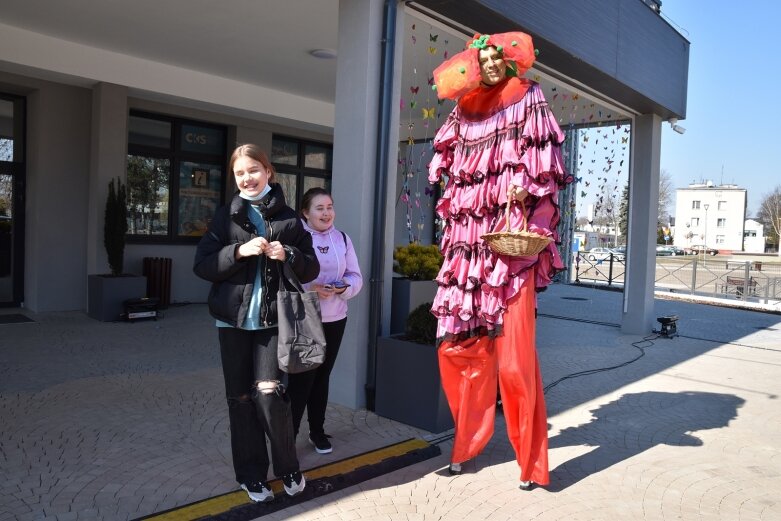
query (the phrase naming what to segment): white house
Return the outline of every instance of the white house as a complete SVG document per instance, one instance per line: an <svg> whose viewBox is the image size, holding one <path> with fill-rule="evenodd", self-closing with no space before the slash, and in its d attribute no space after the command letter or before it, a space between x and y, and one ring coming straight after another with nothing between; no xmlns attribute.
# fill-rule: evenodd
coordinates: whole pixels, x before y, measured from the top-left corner
<svg viewBox="0 0 781 521"><path fill-rule="evenodd" d="M721 250L742 251L747 200L745 189L732 184L714 185L711 180L700 184L691 184L686 188L676 189L676 231L673 244L682 248L703 244Z"/></svg>
<svg viewBox="0 0 781 521"><path fill-rule="evenodd" d="M764 235L764 226L760 223L751 219L746 219L744 226L744 242L743 246L745 252L752 253L764 253L766 238Z"/></svg>

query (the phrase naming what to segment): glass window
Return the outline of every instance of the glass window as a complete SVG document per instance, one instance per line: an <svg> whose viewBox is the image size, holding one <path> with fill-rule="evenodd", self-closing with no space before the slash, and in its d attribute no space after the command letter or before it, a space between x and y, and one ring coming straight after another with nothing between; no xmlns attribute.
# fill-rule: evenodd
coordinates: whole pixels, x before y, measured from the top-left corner
<svg viewBox="0 0 781 521"><path fill-rule="evenodd" d="M168 230L169 187L170 173L170 161L165 159L128 155L127 178L128 234L135 235L168 235Z"/></svg>
<svg viewBox="0 0 781 521"><path fill-rule="evenodd" d="M134 240L170 241L175 243L192 242L204 234L217 208L221 203L225 189L226 141L227 131L224 127L153 114L131 113L129 126L127 175L128 191L128 235Z"/></svg>
<svg viewBox="0 0 781 521"><path fill-rule="evenodd" d="M298 165L298 143L282 139L274 138L272 144L272 152L270 160L273 163L288 165Z"/></svg>
<svg viewBox="0 0 781 521"><path fill-rule="evenodd" d="M718 210L726 210L727 206L727 202L725 201L719 201L718 204Z"/></svg>
<svg viewBox="0 0 781 521"><path fill-rule="evenodd" d="M717 235L716 238L716 243L719 244L724 244L725 242L725 236L723 235Z"/></svg>
<svg viewBox="0 0 781 521"><path fill-rule="evenodd" d="M305 176L304 179L304 183L302 193L304 193L308 190L312 188L317 187L323 188L330 192L330 179L325 179L325 178Z"/></svg>
<svg viewBox="0 0 781 521"><path fill-rule="evenodd" d="M329 146L306 144L305 148L304 167L309 168L314 168L324 170L332 170L332 148Z"/></svg>
<svg viewBox="0 0 781 521"><path fill-rule="evenodd" d="M756 231L754 230L746 230L744 233L744 237L756 237Z"/></svg>
<svg viewBox="0 0 781 521"><path fill-rule="evenodd" d="M21 123L23 116L20 110L19 101L12 99L4 99L0 98L0 161L5 161L9 162L14 161L19 162L23 161L22 154L22 149L23 127Z"/></svg>
<svg viewBox="0 0 781 521"><path fill-rule="evenodd" d="M699 226L699 218L695 217L694 216L691 220L691 225L692 227L696 227Z"/></svg>
<svg viewBox="0 0 781 521"><path fill-rule="evenodd" d="M277 172L276 174L277 182L281 185L287 204L293 208L295 205L295 199L297 187L297 176L293 174Z"/></svg>
<svg viewBox="0 0 781 521"><path fill-rule="evenodd" d="M298 210L303 193L313 187L323 187L330 191L333 148L331 144L311 142L290 137L279 137L275 136L272 141L272 153L271 160L277 170L278 180L284 191L286 202L292 207Z"/></svg>
<svg viewBox="0 0 781 521"><path fill-rule="evenodd" d="M205 163L181 162L179 175L178 236L203 236L215 212L220 204L221 184L223 177L222 166Z"/></svg>
<svg viewBox="0 0 781 521"><path fill-rule="evenodd" d="M694 200L696 201L692 201L692 209L699 209L700 207L700 201L698 200Z"/></svg>
<svg viewBox="0 0 781 521"><path fill-rule="evenodd" d="M225 147L225 133L223 129L184 124L183 123L181 131L181 150L185 151L220 155L223 151Z"/></svg>
<svg viewBox="0 0 781 521"><path fill-rule="evenodd" d="M717 227L722 228L724 228L726 225L726 218L718 218L717 221Z"/></svg>
<svg viewBox="0 0 781 521"><path fill-rule="evenodd" d="M171 132L172 126L170 122L130 115L128 125L128 144L170 149L171 139Z"/></svg>

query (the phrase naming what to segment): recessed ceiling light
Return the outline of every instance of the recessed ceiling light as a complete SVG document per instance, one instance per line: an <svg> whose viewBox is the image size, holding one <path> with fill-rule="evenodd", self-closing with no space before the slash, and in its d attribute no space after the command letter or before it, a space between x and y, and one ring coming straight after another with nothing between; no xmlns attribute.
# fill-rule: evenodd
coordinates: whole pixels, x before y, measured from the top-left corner
<svg viewBox="0 0 781 521"><path fill-rule="evenodd" d="M317 58L322 59L332 59L336 58L337 54L336 50L332 49L320 48L322 49L314 49L308 52L309 54Z"/></svg>

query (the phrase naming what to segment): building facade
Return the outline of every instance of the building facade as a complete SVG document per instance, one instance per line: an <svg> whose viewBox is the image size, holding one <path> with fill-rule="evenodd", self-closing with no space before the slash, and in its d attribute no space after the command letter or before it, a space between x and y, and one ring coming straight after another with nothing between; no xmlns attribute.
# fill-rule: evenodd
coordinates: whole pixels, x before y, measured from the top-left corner
<svg viewBox="0 0 781 521"><path fill-rule="evenodd" d="M700 245L727 251L744 251L744 230L747 204L746 189L731 184L715 185L709 181L701 184L691 184L686 188L676 189L676 223L674 244L682 248Z"/></svg>
<svg viewBox="0 0 781 521"><path fill-rule="evenodd" d="M171 301L204 303L209 286L191 273L195 244L215 207L227 201L234 189L226 157L237 143L254 142L271 151L292 204L305 187L320 183L333 189L339 225L353 238L367 283L363 293L351 301L350 322L333 380L332 399L348 406L366 405L374 385L376 338L389 330L393 249L418 222L402 225L408 218L400 193L427 195L418 177L425 166L413 146L429 141L449 108L439 105L428 84L431 71L474 34L521 30L530 33L541 55L530 75L541 84L567 129L626 121L632 126L630 245L637 263L629 267L621 319L626 332L647 333L653 327L653 259L662 121L685 118L689 42L642 0L562 1L553 6L546 0L428 0L410 3L393 0L336 0L227 4L201 2L196 10L187 0L118 2L95 0L7 0L0 15L0 180L9 237L0 253L8 258L0 277L0 303L36 312L87 309L89 275L109 271L103 243L103 216L109 181L118 177L130 186L131 227L125 254L125 270L140 275L145 257L172 258ZM592 113L570 122L575 98ZM402 149L414 158L415 171L400 171Z"/></svg>

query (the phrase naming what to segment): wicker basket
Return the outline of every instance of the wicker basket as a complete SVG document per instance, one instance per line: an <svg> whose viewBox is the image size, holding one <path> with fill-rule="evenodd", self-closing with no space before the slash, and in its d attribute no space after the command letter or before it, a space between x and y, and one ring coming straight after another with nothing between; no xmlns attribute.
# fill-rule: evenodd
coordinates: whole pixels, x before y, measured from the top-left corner
<svg viewBox="0 0 781 521"><path fill-rule="evenodd" d="M527 222L525 205L521 201L522 213L522 229L515 231L500 231L482 235L481 237L488 245L491 250L499 254L520 257L536 255L546 248L552 241L552 238L532 232L527 230ZM505 212L505 227L509 228L510 216L510 202L508 201Z"/></svg>

